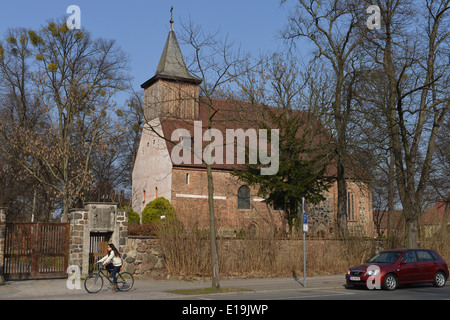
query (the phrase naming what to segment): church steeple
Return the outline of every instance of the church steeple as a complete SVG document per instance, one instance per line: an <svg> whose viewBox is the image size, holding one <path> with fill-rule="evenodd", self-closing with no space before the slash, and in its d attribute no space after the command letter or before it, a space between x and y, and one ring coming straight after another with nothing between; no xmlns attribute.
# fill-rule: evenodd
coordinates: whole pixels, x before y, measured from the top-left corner
<svg viewBox="0 0 450 320"><path fill-rule="evenodd" d="M170 30L166 43L164 48L155 74L160 76L176 78L181 80L192 81L196 82L201 80L190 74L186 66L174 31Z"/></svg>
<svg viewBox="0 0 450 320"><path fill-rule="evenodd" d="M173 28L173 5L171 11L171 18L170 22L171 26L171 30L170 30L154 77L153 77L140 86L145 89L155 82L159 79L175 80L195 83L200 84L202 80L190 74L187 68L179 45Z"/></svg>
<svg viewBox="0 0 450 320"><path fill-rule="evenodd" d="M196 119L198 116L198 98L199 84L203 81L192 74L191 75L187 68L173 28L173 6L171 9L171 18L170 22L171 26L155 75L140 86L145 90L145 116L147 120L162 116L174 117L188 119Z"/></svg>

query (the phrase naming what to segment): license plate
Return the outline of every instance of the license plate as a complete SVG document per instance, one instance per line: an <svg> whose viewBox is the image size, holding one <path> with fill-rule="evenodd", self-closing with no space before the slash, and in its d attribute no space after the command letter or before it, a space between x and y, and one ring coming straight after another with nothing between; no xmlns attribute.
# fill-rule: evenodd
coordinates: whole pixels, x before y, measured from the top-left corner
<svg viewBox="0 0 450 320"><path fill-rule="evenodd" d="M350 277L350 280L353 281L360 281L360 277Z"/></svg>

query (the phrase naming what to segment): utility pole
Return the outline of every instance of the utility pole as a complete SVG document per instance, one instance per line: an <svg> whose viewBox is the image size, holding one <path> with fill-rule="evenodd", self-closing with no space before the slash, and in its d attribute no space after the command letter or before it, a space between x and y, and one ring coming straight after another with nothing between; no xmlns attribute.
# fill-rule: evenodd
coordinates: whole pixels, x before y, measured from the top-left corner
<svg viewBox="0 0 450 320"><path fill-rule="evenodd" d="M305 288L306 286L306 250L305 237L307 231L308 233L307 215L305 207L305 199L303 196L302 201L303 223L303 284Z"/></svg>

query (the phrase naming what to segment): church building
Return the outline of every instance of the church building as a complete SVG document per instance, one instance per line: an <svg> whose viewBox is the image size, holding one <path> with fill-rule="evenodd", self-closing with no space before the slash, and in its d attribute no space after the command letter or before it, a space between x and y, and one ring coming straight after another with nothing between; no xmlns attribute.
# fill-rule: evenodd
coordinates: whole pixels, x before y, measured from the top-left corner
<svg viewBox="0 0 450 320"><path fill-rule="evenodd" d="M175 149L181 140L191 147L197 143L195 133L199 131L203 137L211 105L222 112L216 118L228 121L218 121L213 126L225 135L227 129L239 129L248 130L252 126L238 117L227 117L226 113L239 114L236 110L236 102L225 99L206 99L200 96L199 89L202 80L191 74L187 68L172 25L171 27L155 75L140 86L144 89L145 121L132 175L132 208L140 214L148 203L158 197L163 197L169 200L175 209L179 220L188 226L206 230L209 226L209 220L206 166L193 155L183 156L185 162L174 158ZM257 190L248 186L232 174L237 165L217 162L212 165L214 184L214 202L218 235L232 237L239 234L256 235L274 229L287 230L283 210L276 210L266 204L265 200L257 195ZM348 194L348 222L349 230L356 230L366 236L373 236L373 224L371 191L365 184L349 177L347 184ZM326 200L310 209L308 220L310 234L322 237L331 237L336 234L337 186L335 182L325 195ZM201 140L202 148L209 144ZM200 123L203 127L195 128ZM181 133L174 136L174 132Z"/></svg>

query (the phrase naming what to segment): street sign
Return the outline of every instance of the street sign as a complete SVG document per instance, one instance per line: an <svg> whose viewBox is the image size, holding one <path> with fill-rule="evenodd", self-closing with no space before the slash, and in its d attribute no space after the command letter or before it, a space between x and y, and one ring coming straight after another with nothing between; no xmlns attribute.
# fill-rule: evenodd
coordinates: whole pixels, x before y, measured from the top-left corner
<svg viewBox="0 0 450 320"><path fill-rule="evenodd" d="M304 209L303 216L303 232L308 232L307 216L307 214Z"/></svg>

